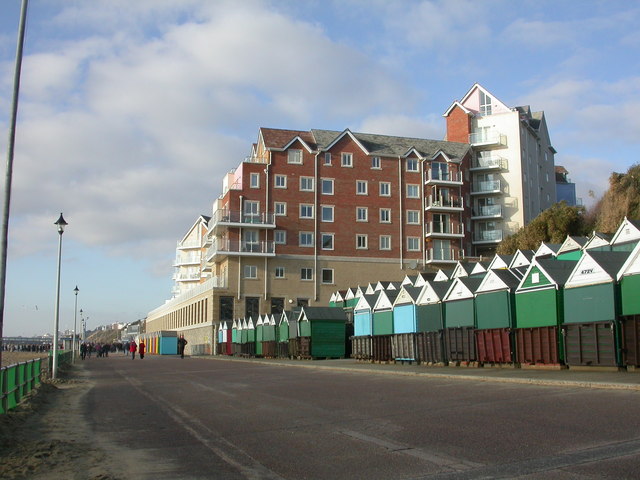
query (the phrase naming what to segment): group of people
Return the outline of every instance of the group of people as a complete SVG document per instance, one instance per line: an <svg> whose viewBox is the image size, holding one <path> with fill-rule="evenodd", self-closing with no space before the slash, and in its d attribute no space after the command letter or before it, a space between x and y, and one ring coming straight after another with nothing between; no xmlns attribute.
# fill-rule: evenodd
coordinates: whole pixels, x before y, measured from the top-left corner
<svg viewBox="0 0 640 480"><path fill-rule="evenodd" d="M137 344L133 339L128 345L128 350L132 357L132 361L136 356L136 352L138 352L140 359L143 359L146 350L146 346L143 340L140 340L139 344Z"/></svg>
<svg viewBox="0 0 640 480"><path fill-rule="evenodd" d="M80 344L80 356L83 361L87 356L91 358L92 353L95 352L98 358L103 357L108 357L109 352L115 352L117 349L116 345L109 344L91 343L85 342Z"/></svg>
<svg viewBox="0 0 640 480"><path fill-rule="evenodd" d="M135 340L130 340L132 341L116 345L91 343L82 343L80 346L80 354L82 361L87 357L91 357L92 352L96 352L98 357L108 357L109 350L110 351L114 352L121 349L124 355L131 355L132 360L136 358L136 352L141 360L144 358L146 351L146 346L143 340L140 340L137 344ZM184 355L185 347L188 343L182 334L178 339L178 354L184 359Z"/></svg>

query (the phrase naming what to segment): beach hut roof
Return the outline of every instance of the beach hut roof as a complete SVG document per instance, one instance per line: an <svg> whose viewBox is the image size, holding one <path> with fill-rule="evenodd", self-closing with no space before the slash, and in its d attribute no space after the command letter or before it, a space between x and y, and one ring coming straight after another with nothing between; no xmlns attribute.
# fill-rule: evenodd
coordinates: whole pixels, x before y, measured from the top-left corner
<svg viewBox="0 0 640 480"><path fill-rule="evenodd" d="M640 242L635 247L630 253L625 262L619 271L617 275L617 280L620 281L623 276L630 275L636 275L640 274Z"/></svg>
<svg viewBox="0 0 640 480"><path fill-rule="evenodd" d="M449 289L445 295L442 301L452 301L462 299L473 298L476 290L482 281L482 278L472 277L457 277L452 283Z"/></svg>
<svg viewBox="0 0 640 480"><path fill-rule="evenodd" d="M512 255L504 255L496 254L491 261L489 265L488 270L499 269L504 269L508 268L514 256Z"/></svg>
<svg viewBox="0 0 640 480"><path fill-rule="evenodd" d="M494 270L490 270L482 280L475 293L480 293L494 291L506 290L515 291L515 290L519 284L520 280L511 270L498 269Z"/></svg>
<svg viewBox="0 0 640 480"><path fill-rule="evenodd" d="M481 261L474 263L474 265L472 271L471 269L470 275L474 275L481 274L487 271L490 263L490 261Z"/></svg>
<svg viewBox="0 0 640 480"><path fill-rule="evenodd" d="M418 298L420 294L424 287L415 287L408 285L403 285L399 291L398 295L395 300L393 306L406 304L416 303Z"/></svg>
<svg viewBox="0 0 640 480"><path fill-rule="evenodd" d="M533 290L542 288L557 287L563 287L577 262L576 260L571 260L559 261L553 258L546 258L535 258L520 282L517 290ZM536 267L544 276L546 280L536 282L536 286L531 286L525 287L528 278L531 277Z"/></svg>
<svg viewBox="0 0 640 480"><path fill-rule="evenodd" d="M557 252L557 256L561 254L575 251L582 250L584 246L588 241L588 237L578 236L574 236L568 235L564 241L561 245Z"/></svg>
<svg viewBox="0 0 640 480"><path fill-rule="evenodd" d="M450 278L455 278L463 276L465 277L470 275L474 265L468 262L464 261L458 261L456 265L453 270L452 274Z"/></svg>
<svg viewBox="0 0 640 480"><path fill-rule="evenodd" d="M366 294L362 296L354 308L354 311L365 310L367 309L372 310L374 307L381 292L376 292L373 294Z"/></svg>
<svg viewBox="0 0 640 480"><path fill-rule="evenodd" d="M596 232L594 231L587 242L582 249L587 250L597 248L605 246L609 246L612 239L614 235L600 232Z"/></svg>
<svg viewBox="0 0 640 480"><path fill-rule="evenodd" d="M623 221L618 228L610 242L611 245L618 245L640 240L640 221L630 220L625 217Z"/></svg>
<svg viewBox="0 0 640 480"><path fill-rule="evenodd" d="M416 303L420 305L431 304L440 302L444 297L449 289L453 281L442 281L438 282L434 281L429 282L422 287L422 290L418 298Z"/></svg>
<svg viewBox="0 0 640 480"><path fill-rule="evenodd" d="M418 275L410 275L406 274L402 282L402 285L407 285L414 286L414 284L418 277Z"/></svg>
<svg viewBox="0 0 640 480"><path fill-rule="evenodd" d="M524 266L526 267L530 264L534 257L535 253L533 250L517 250L513 257L512 261L510 262L509 267L511 269Z"/></svg>
<svg viewBox="0 0 640 480"><path fill-rule="evenodd" d="M535 253L534 257L555 257L561 245L562 244L557 244L542 242L538 248Z"/></svg>
<svg viewBox="0 0 640 480"><path fill-rule="evenodd" d="M328 321L333 320L347 321L346 314L343 309L335 307L316 307L304 306L300 312L298 319L298 321L324 320Z"/></svg>
<svg viewBox="0 0 640 480"><path fill-rule="evenodd" d="M447 281L452 279L452 277L453 269L439 269L434 278L434 281Z"/></svg>
<svg viewBox="0 0 640 480"><path fill-rule="evenodd" d="M565 288L615 282L619 273L623 267L631 252L627 252L613 251L609 252L591 251L585 251L581 259L577 263L566 281Z"/></svg>

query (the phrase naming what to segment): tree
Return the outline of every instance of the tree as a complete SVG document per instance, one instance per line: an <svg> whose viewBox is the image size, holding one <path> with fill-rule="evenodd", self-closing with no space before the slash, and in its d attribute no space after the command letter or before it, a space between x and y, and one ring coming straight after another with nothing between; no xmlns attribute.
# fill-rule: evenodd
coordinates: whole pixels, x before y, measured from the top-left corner
<svg viewBox="0 0 640 480"><path fill-rule="evenodd" d="M607 233L614 233L617 229L625 217L635 220L640 219L640 164L635 164L629 168L626 174L613 172L609 179L609 188L602 198L591 210L589 214L594 225L594 229L600 232Z"/></svg>

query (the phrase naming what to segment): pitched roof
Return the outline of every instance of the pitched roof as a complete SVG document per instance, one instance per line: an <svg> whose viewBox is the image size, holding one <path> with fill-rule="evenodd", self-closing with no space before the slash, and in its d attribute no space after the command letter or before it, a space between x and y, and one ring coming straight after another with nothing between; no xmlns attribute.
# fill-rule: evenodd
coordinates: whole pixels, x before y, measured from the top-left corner
<svg viewBox="0 0 640 480"><path fill-rule="evenodd" d="M294 139L294 138L299 137L312 148L316 149L316 142L311 132L307 131L266 128L262 127L259 132L266 148L271 149L282 149Z"/></svg>
<svg viewBox="0 0 640 480"><path fill-rule="evenodd" d="M335 307L316 307L304 306L300 312L299 319L308 321L315 320L335 320L346 321L347 317L343 309Z"/></svg>

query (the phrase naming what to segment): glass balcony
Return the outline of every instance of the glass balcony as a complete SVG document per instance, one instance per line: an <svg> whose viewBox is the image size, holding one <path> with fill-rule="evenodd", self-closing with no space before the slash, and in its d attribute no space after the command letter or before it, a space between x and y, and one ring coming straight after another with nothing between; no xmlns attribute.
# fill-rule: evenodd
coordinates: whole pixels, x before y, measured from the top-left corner
<svg viewBox="0 0 640 480"><path fill-rule="evenodd" d="M425 172L425 184L433 184L456 185L462 185L462 172L444 172L430 169Z"/></svg>
<svg viewBox="0 0 640 480"><path fill-rule="evenodd" d="M503 187L500 180L493 180L489 181L485 181L473 182L471 194L476 194L499 193L503 193Z"/></svg>
<svg viewBox="0 0 640 480"><path fill-rule="evenodd" d="M237 228L275 228L275 216L271 213L249 213L238 211L232 211L225 209L220 209L215 212L210 221L210 225L209 232L214 232L222 228L236 227Z"/></svg>
<svg viewBox="0 0 640 480"><path fill-rule="evenodd" d="M502 218L502 205L488 205L486 206L481 206L473 210L472 219L489 218Z"/></svg>
<svg viewBox="0 0 640 480"><path fill-rule="evenodd" d="M461 259L460 251L449 248L429 248L426 252L426 263L454 263Z"/></svg>
<svg viewBox="0 0 640 480"><path fill-rule="evenodd" d="M490 156L478 156L472 163L472 167L469 169L473 171L484 170L498 170L507 169L507 159L497 155L492 155Z"/></svg>
<svg viewBox="0 0 640 480"><path fill-rule="evenodd" d="M201 264L201 257L200 252L196 254L182 255L178 255L175 260L174 266L194 264Z"/></svg>
<svg viewBox="0 0 640 480"><path fill-rule="evenodd" d="M430 210L439 210L443 211L448 210L457 211L461 211L464 209L464 205L463 198L459 197L451 196L446 197L429 195L425 200L425 209Z"/></svg>
<svg viewBox="0 0 640 480"><path fill-rule="evenodd" d="M505 135L493 130L483 130L469 134L469 142L472 146L477 147L485 147L502 146L506 146L507 142L506 135Z"/></svg>
<svg viewBox="0 0 640 480"><path fill-rule="evenodd" d="M428 222L425 226L426 236L429 237L433 236L436 237L460 237L464 236L463 226L460 224L455 224L451 222Z"/></svg>
<svg viewBox="0 0 640 480"><path fill-rule="evenodd" d="M212 244L207 251L206 258L208 262L215 257L220 255L225 256L233 255L236 256L257 256L261 257L268 256L275 256L275 244L273 241L269 242L259 242L253 243L234 240L234 241L223 239L217 239L212 241Z"/></svg>
<svg viewBox="0 0 640 480"><path fill-rule="evenodd" d="M493 230L483 230L475 232L473 238L473 243L495 243L499 242L503 240L503 231L500 229Z"/></svg>

